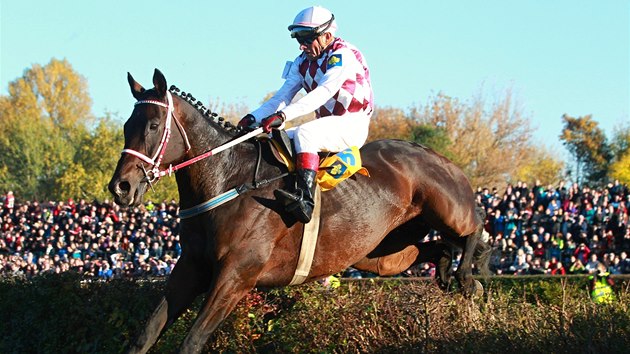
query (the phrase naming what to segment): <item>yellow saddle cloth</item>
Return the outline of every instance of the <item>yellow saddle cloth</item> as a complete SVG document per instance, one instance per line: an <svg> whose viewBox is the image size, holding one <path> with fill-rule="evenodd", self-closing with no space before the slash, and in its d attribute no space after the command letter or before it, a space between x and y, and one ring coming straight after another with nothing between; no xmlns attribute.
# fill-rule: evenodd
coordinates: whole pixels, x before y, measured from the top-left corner
<svg viewBox="0 0 630 354"><path fill-rule="evenodd" d="M323 191L327 191L333 188L342 181L358 172L363 175L369 177L369 173L367 169L362 166L361 158L359 149L354 146L346 149L326 158L320 163L319 170L317 173L317 181Z"/></svg>
<svg viewBox="0 0 630 354"><path fill-rule="evenodd" d="M334 188L338 184L349 177L358 172L363 175L369 177L369 173L367 169L362 167L362 163L359 149L355 146L353 146L321 160L317 174L317 181L322 191L327 191ZM268 139L271 144L273 153L278 161L284 164L291 172L295 170L295 165L288 153L278 142L272 139Z"/></svg>

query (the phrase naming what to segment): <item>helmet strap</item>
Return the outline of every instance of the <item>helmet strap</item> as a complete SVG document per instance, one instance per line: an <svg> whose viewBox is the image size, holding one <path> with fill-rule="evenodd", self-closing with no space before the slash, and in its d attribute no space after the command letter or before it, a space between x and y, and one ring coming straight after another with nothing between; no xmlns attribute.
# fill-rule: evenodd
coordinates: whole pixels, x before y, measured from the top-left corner
<svg viewBox="0 0 630 354"><path fill-rule="evenodd" d="M314 28L315 32L321 34L325 33L330 27L332 24L335 18L334 14L331 14L331 19L317 27Z"/></svg>

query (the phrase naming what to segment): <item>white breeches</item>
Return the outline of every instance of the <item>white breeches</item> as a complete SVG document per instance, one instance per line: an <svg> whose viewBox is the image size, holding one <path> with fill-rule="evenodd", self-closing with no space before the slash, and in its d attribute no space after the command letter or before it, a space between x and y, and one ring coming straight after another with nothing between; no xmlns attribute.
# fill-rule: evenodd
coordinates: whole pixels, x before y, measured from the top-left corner
<svg viewBox="0 0 630 354"><path fill-rule="evenodd" d="M363 113L349 113L342 116L330 116L324 117L310 121L299 126L287 129L287 133L294 142L297 153L316 153L320 151L329 151L334 152L341 151L349 147L354 146L360 147L367 141L370 120L370 116L368 116Z"/></svg>

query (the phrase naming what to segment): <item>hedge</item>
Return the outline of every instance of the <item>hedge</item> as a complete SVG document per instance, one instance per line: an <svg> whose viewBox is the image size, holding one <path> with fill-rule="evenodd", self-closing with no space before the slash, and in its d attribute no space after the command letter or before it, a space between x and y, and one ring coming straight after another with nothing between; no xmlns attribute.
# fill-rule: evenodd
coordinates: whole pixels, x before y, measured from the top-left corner
<svg viewBox="0 0 630 354"><path fill-rule="evenodd" d="M402 278L384 279L342 280L340 288L331 289L317 283L271 290L254 290L240 302L236 309L212 336L205 348L208 352L244 353L448 353L459 352L482 353L596 352L617 353L627 352L630 344L629 280L621 277L616 284L617 301L609 305L595 305L589 300L585 277L499 277L485 283L487 291L483 298L468 300L457 293L445 295L431 281L411 280ZM164 280L119 280L107 282L88 281L69 272L30 279L3 279L0 284L0 353L123 353L160 299L165 285ZM193 322L200 299L161 338L151 352L158 353L175 353Z"/></svg>

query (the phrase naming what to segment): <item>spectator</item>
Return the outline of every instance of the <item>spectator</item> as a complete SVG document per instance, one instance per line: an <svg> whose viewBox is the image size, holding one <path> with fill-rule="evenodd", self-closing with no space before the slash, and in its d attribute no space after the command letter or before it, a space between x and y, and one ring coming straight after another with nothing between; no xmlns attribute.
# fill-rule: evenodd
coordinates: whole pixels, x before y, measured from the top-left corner
<svg viewBox="0 0 630 354"><path fill-rule="evenodd" d="M98 273L98 277L107 280L111 279L113 276L113 271L110 267L109 263L107 261L103 261L101 262L100 263Z"/></svg>
<svg viewBox="0 0 630 354"><path fill-rule="evenodd" d="M571 256L571 263L569 269L569 273L572 274L582 274L587 272L585 267L581 260L575 256Z"/></svg>
<svg viewBox="0 0 630 354"><path fill-rule="evenodd" d="M591 251L588 246L585 245L587 244L581 243L580 244L576 250L575 249L574 255L584 264L588 262Z"/></svg>
<svg viewBox="0 0 630 354"><path fill-rule="evenodd" d="M533 254L535 258L539 258L541 259L545 258L546 252L543 242L538 242L537 241L536 246L533 251Z"/></svg>
<svg viewBox="0 0 630 354"><path fill-rule="evenodd" d="M495 235L500 234L505 235L505 218L502 214L500 209L495 209L494 212L493 216L491 219L491 229L490 233Z"/></svg>
<svg viewBox="0 0 630 354"><path fill-rule="evenodd" d="M594 302L598 304L611 303L614 299L614 294L612 288L614 284L613 280L609 278L609 273L605 271L603 265L600 265L593 274L589 275L589 288L591 292L591 297Z"/></svg>
<svg viewBox="0 0 630 354"><path fill-rule="evenodd" d="M610 265L608 265L607 270L610 274L622 274L621 272L621 268L620 257L618 257L614 256L614 257L610 263Z"/></svg>
<svg viewBox="0 0 630 354"><path fill-rule="evenodd" d="M524 252L526 254L530 255L534 255L534 250L533 248L527 240L526 239L523 243L523 245L521 248Z"/></svg>
<svg viewBox="0 0 630 354"><path fill-rule="evenodd" d="M579 216L578 214L578 219L572 224L571 229L571 233L574 235L580 235L580 237L587 235L588 231L588 224L586 220L584 215L580 214ZM581 242L586 242L585 238L584 240L578 240Z"/></svg>
<svg viewBox="0 0 630 354"><path fill-rule="evenodd" d="M624 250L622 253L621 251L619 258L620 270L621 274L630 274L630 258L628 258L627 254Z"/></svg>
<svg viewBox="0 0 630 354"><path fill-rule="evenodd" d="M532 274L545 274L546 272L541 262L541 258L533 258L531 264L530 262L529 273Z"/></svg>
<svg viewBox="0 0 630 354"><path fill-rule="evenodd" d="M514 263L509 269L512 273L516 275L520 275L528 273L529 269L529 265L526 261L526 256L522 249L518 249L516 257Z"/></svg>
<svg viewBox="0 0 630 354"><path fill-rule="evenodd" d="M552 239L550 249L549 247L548 253L548 257L546 258L554 258L558 260L562 259L562 250L558 243L556 239Z"/></svg>
<svg viewBox="0 0 630 354"><path fill-rule="evenodd" d="M7 209L13 209L15 204L15 199L14 195L12 191L8 191L4 198L4 208Z"/></svg>
<svg viewBox="0 0 630 354"><path fill-rule="evenodd" d="M566 273L565 269L562 263L563 262L557 262L556 261L555 266L551 271L551 274L554 275L565 275Z"/></svg>
<svg viewBox="0 0 630 354"><path fill-rule="evenodd" d="M601 265L603 266L599 260L597 254L594 253L590 255L590 259L586 265L585 266L586 271L589 273L593 273L597 272L599 266Z"/></svg>
<svg viewBox="0 0 630 354"><path fill-rule="evenodd" d="M423 262L419 268L419 272L418 276L425 277L434 277L436 269L434 264L427 262Z"/></svg>

